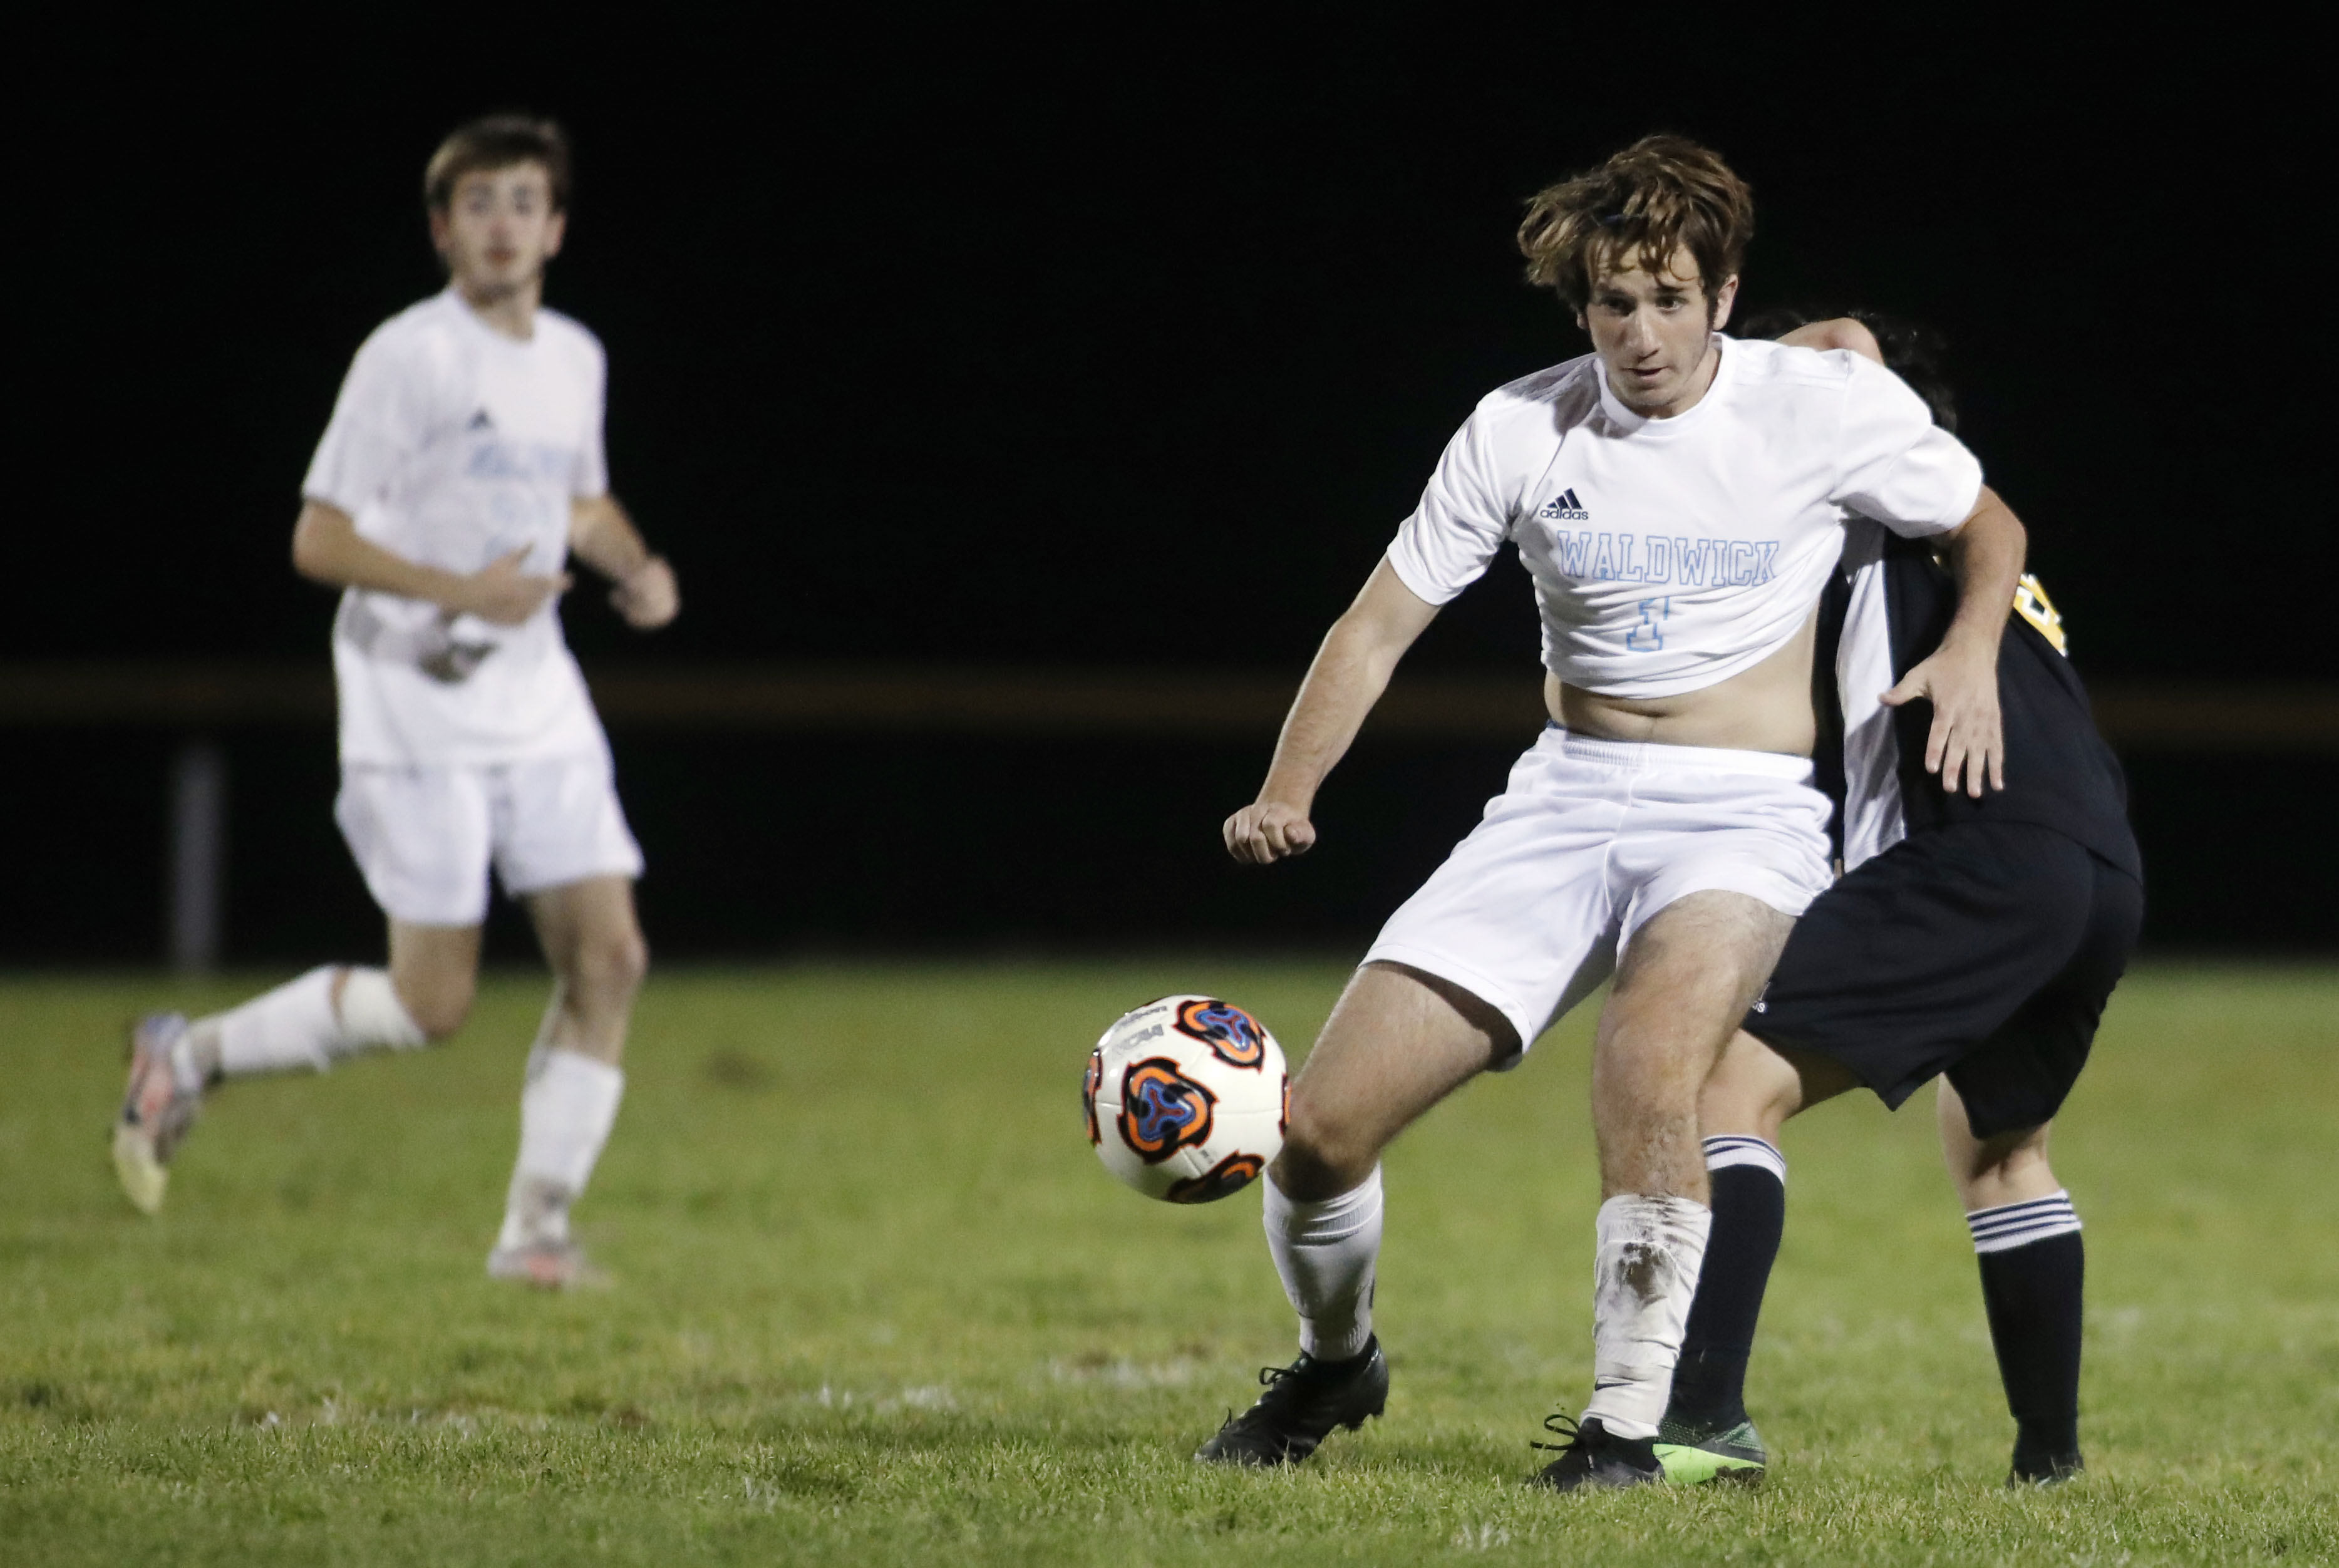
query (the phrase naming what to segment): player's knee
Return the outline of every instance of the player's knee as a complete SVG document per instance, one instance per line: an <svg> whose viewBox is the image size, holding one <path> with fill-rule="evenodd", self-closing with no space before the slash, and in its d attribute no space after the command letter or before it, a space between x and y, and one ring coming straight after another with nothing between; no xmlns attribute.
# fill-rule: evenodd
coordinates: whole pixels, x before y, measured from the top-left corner
<svg viewBox="0 0 2339 1568"><path fill-rule="evenodd" d="M1698 1117L1702 1132L1707 1136L1735 1134L1758 1137L1775 1142L1781 1125L1801 1107L1801 1085L1795 1068L1779 1054L1742 1031L1732 1039L1698 1093Z"/></svg>
<svg viewBox="0 0 2339 1568"><path fill-rule="evenodd" d="M1964 1170L1957 1172L1960 1198L1968 1210L1999 1207L2047 1195L2058 1187L2048 1159L2045 1126L1982 1140L1972 1150Z"/></svg>
<svg viewBox="0 0 2339 1568"><path fill-rule="evenodd" d="M1318 1201L1350 1190L1368 1176L1380 1157L1379 1141L1366 1129L1326 1114L1295 1090L1288 1129L1274 1169L1277 1185L1288 1197L1300 1201Z"/></svg>
<svg viewBox="0 0 2339 1568"><path fill-rule="evenodd" d="M399 988L399 1000L427 1040L435 1045L459 1031L466 1022L474 1001L475 989L470 984L448 984Z"/></svg>
<svg viewBox="0 0 2339 1568"><path fill-rule="evenodd" d="M646 942L637 929L627 928L594 935L580 942L570 957L568 980L577 989L600 999L628 999L639 989L648 968L648 953Z"/></svg>

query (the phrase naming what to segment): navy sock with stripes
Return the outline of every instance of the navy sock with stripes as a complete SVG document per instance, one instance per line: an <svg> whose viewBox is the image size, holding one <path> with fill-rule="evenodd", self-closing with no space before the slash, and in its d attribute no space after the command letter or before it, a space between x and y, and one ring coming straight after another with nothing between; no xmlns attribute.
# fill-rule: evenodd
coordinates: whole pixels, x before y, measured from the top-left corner
<svg viewBox="0 0 2339 1568"><path fill-rule="evenodd" d="M1986 1310L2010 1412L2018 1425L2013 1469L2024 1480L2039 1480L2074 1465L2078 1458L2077 1392L2081 1356L2084 1252L2078 1219L2067 1192L2044 1198L1969 1212L1967 1217L1978 1253Z"/></svg>
<svg viewBox="0 0 2339 1568"><path fill-rule="evenodd" d="M1783 1231L1785 1161L1775 1146L1752 1136L1724 1135L1702 1139L1711 1181L1712 1225L1663 1425L1697 1433L1726 1430L1747 1419L1743 1403L1745 1374L1763 1297Z"/></svg>

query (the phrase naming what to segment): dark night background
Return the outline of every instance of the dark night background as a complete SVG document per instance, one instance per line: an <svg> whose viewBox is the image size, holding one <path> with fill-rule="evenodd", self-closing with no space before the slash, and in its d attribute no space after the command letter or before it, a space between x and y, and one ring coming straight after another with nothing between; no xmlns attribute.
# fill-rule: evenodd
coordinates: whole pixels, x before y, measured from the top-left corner
<svg viewBox="0 0 2339 1568"><path fill-rule="evenodd" d="M351 350L377 321L439 285L419 212L419 166L452 123L507 105L560 116L580 160L570 240L547 296L607 343L616 488L683 576L685 616L653 640L624 633L593 591L571 597L566 623L585 661L824 660L1298 672L1405 515L1448 434L1484 391L1585 346L1550 300L1524 287L1510 237L1524 197L1652 129L1710 141L1755 185L1759 219L1742 305L1865 303L1925 319L1950 340L1969 440L2020 514L2091 679L2330 681L2321 381L2328 281L2324 96L2275 39L2138 27L2108 36L1944 11L1926 23L1752 26L1683 12L1440 8L1406 23L1310 6L1263 19L1084 12L1058 25L867 10L855 25L621 28L529 11L380 24L379 37L222 32L66 38L18 60L19 258L39 263L16 320L19 586L0 658L324 658L331 601L286 564L298 483ZM1266 876L1224 864L1215 824L1254 789L1266 744L617 732L621 785L652 863L645 921L668 955L1084 941L1354 942L1464 832L1516 747L1367 742L1327 789L1311 861ZM0 962L146 961L155 950L164 761L177 735L64 726L5 732L19 876ZM2309 756L2148 756L2131 761L2162 946L2337 942L2321 761ZM234 732L231 957L271 962L371 951L375 919L331 824L331 737L321 729ZM1424 639L1416 667L1533 672L1535 621L1524 577L1501 565Z"/></svg>

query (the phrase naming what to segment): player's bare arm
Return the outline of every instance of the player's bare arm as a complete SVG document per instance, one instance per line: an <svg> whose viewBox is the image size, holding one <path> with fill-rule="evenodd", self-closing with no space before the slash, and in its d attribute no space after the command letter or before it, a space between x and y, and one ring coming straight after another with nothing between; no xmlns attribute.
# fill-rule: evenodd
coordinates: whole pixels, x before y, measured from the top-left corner
<svg viewBox="0 0 2339 1568"><path fill-rule="evenodd" d="M669 562L650 551L629 516L614 496L605 495L574 500L571 512L570 547L572 553L613 582L609 601L627 623L637 630L654 630L673 621L679 610L678 584Z"/></svg>
<svg viewBox="0 0 2339 1568"><path fill-rule="evenodd" d="M1239 863L1264 864L1307 852L1317 837L1309 817L1315 794L1352 742L1367 714L1385 690L1399 660L1438 613L1404 584L1384 558L1351 606L1333 625L1311 666L1282 729L1268 773L1256 801L1228 818L1223 830L1228 851Z"/></svg>
<svg viewBox="0 0 2339 1568"><path fill-rule="evenodd" d="M292 541L292 563L301 575L328 587L375 590L436 604L451 614L471 614L498 626L518 626L536 614L548 598L565 591L572 581L565 573L548 577L527 574L520 568L527 548L516 550L473 574L459 574L420 564L363 537L350 515L327 503L309 499L297 520Z"/></svg>
<svg viewBox="0 0 2339 1568"><path fill-rule="evenodd" d="M1934 655L1916 666L1881 699L1894 706L1922 696L1933 701L1936 716L1929 736L1926 764L1952 790L1962 787L1978 799L1985 788L2004 789L2004 756L1996 671L1998 649L2006 617L1989 607L2010 603L2027 555L2027 532L2002 499L1985 485L1972 515L1945 540L1960 592L1959 607L1949 635ZM1883 364L1882 349L1867 323L1848 316L1807 323L1779 339L1791 346L1848 350Z"/></svg>
<svg viewBox="0 0 2339 1568"><path fill-rule="evenodd" d="M1880 696L1885 704L1896 706L1921 697L1931 700L1935 711L1927 745L1926 765L1952 792L1961 787L1976 799L1990 789L2004 789L2004 745L1998 685L1998 651L2027 552L2027 533L2018 518L1987 485L1973 512L1946 540L1950 569L1959 590L1959 609L1939 649Z"/></svg>

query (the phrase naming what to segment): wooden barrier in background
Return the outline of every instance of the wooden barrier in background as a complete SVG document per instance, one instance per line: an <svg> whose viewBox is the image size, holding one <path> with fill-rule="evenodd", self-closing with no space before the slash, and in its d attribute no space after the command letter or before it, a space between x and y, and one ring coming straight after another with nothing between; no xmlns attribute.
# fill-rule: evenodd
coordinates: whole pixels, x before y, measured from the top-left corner
<svg viewBox="0 0 2339 1568"><path fill-rule="evenodd" d="M656 664L591 666L587 677L604 721L617 730L913 733L1034 736L1243 736L1264 742L1277 733L1299 672L1168 672L908 666ZM219 734L250 726L329 725L334 715L330 668L317 662L29 663L0 666L0 726L143 727L182 735L171 765L169 864L163 915L164 946L175 968L202 971L216 963L222 927L229 777ZM2339 754L2339 686L2105 683L2093 687L2098 727L2122 754ZM1401 675L1376 709L1364 733L1370 738L1525 743L1544 720L1540 677L1532 669L1515 676Z"/></svg>
<svg viewBox="0 0 2339 1568"><path fill-rule="evenodd" d="M597 705L611 726L752 731L807 730L1020 735L1274 734L1295 690L1299 672L1161 672L1039 668L826 665L594 665L587 670ZM122 725L203 730L331 721L333 701L330 670L319 662L54 663L0 665L0 725ZM2098 682L2093 693L2101 730L2122 753L2332 754L2339 752L2339 685ZM1501 740L1542 723L1540 681L1531 670L1519 676L1400 675L1373 715L1367 733L1384 738Z"/></svg>

